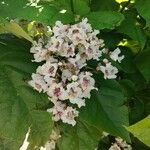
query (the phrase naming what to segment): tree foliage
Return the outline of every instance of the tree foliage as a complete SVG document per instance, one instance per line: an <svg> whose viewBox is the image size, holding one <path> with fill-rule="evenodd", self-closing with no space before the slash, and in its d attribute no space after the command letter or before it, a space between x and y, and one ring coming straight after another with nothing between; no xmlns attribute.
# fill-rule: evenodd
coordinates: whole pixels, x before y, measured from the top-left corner
<svg viewBox="0 0 150 150"><path fill-rule="evenodd" d="M29 139L31 149L42 146L46 143L54 126L51 115L45 111L50 104L46 94L40 94L30 88L27 82L30 79L31 73L35 71L36 65L32 60L32 56L30 53L30 48L35 36L30 32L30 28L33 28L33 24L52 25L58 20L71 24L80 21L83 17L88 19L93 28L100 30L100 35L105 41L106 45L110 50L118 45L125 56L122 64L116 64L120 70L119 77L115 80L109 80L101 81L101 74L94 75L98 85L98 91L92 93L91 99L87 101L86 107L81 110L79 119L76 126L72 127L63 125L59 125L62 136L56 147L61 150L91 150L105 143L101 139L102 131L108 132L113 136L117 136L121 137L128 142L133 143L133 147L137 150L149 149L150 145L150 136L149 132L150 124L150 120L148 116L150 113L150 90L149 86L150 76L150 0L121 1L118 3L114 0L41 0L36 4L32 4L27 0L5 0L0 3L0 57L0 149L19 150L25 138L27 131L31 129ZM39 36L39 28L36 26L35 29ZM139 139L135 144L135 137ZM134 135L130 137L130 131Z"/></svg>

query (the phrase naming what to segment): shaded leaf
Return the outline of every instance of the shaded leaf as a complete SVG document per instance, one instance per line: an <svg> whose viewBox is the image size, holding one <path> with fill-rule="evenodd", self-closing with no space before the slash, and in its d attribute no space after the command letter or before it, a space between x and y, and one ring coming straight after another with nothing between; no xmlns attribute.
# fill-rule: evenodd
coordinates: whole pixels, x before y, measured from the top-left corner
<svg viewBox="0 0 150 150"><path fill-rule="evenodd" d="M130 141L129 135L128 133L123 126L126 125L128 125L128 111L126 106L124 106L125 98L119 85L116 81L112 80L108 80L104 81L97 81L100 82L100 87L99 91L96 91L92 93L92 95L91 99L87 102L86 107L82 109L80 114L81 118L81 119L98 128L98 129L102 129L107 132L121 137L128 141Z"/></svg>
<svg viewBox="0 0 150 150"><path fill-rule="evenodd" d="M126 12L125 15L125 19L118 28L118 31L127 35L134 40L139 42L139 43L142 49L143 48L144 48L146 40L146 37L141 27L139 26L141 25L137 25L136 14L135 12Z"/></svg>
<svg viewBox="0 0 150 150"><path fill-rule="evenodd" d="M73 150L83 150L88 149L86 150L91 150L95 149L98 145L98 142L101 136L101 132L98 130L93 126L86 124L88 123L82 122L78 122L76 126L72 127L71 126L67 126L63 127L62 132L62 136L59 141L58 144L59 150L68 150L66 149Z"/></svg>
<svg viewBox="0 0 150 150"><path fill-rule="evenodd" d="M119 9L119 4L117 4L115 0L91 0L91 7L92 11L97 11L101 10L99 11L104 10L109 10L107 11L113 10L114 11Z"/></svg>
<svg viewBox="0 0 150 150"><path fill-rule="evenodd" d="M148 82L150 79L150 68L149 70L150 64L150 58L149 60L150 56L150 49L147 49L145 50L140 53L139 54L135 59L135 62L138 68L143 75Z"/></svg>
<svg viewBox="0 0 150 150"><path fill-rule="evenodd" d="M139 13L146 21L147 26L150 26L150 14L149 16L150 12L150 8L149 10L150 6L150 1L148 0L143 0L145 1L141 0L136 0L135 5Z"/></svg>

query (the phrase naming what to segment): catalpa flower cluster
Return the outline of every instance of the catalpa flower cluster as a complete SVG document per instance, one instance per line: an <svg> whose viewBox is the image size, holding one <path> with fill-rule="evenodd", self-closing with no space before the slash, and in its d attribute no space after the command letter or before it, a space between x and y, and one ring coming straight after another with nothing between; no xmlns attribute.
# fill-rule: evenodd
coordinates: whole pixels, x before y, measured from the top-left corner
<svg viewBox="0 0 150 150"><path fill-rule="evenodd" d="M116 138L115 139L115 143L113 143L111 147L110 146L109 150L123 150L121 149L126 150L132 150L131 144L130 146L126 141L125 142L122 138L118 137Z"/></svg>
<svg viewBox="0 0 150 150"><path fill-rule="evenodd" d="M118 47L115 51L111 52L104 48L104 41L98 38L99 30L93 30L87 19L83 19L82 22L72 25L64 25L58 20L52 30L52 36L46 41L40 39L39 41L34 43L33 47L31 48L31 52L34 56L34 62L43 62L43 64L37 68L36 73L32 73L32 80L28 82L36 91L47 93L49 100L53 103L53 107L47 110L49 112L53 114L53 120L57 121L61 120L62 122L70 124L74 126L76 123L75 119L79 114L78 108L85 106L85 100L90 98L90 94L92 90L97 89L95 86L95 81L92 72L88 71L87 66L87 62L91 60L96 60L98 63L97 71L101 71L104 75L104 79L109 79L116 78L116 74L118 73L118 69L111 64L107 59L101 60L102 55L109 55L112 60L120 62L125 57L120 55L120 50Z"/></svg>

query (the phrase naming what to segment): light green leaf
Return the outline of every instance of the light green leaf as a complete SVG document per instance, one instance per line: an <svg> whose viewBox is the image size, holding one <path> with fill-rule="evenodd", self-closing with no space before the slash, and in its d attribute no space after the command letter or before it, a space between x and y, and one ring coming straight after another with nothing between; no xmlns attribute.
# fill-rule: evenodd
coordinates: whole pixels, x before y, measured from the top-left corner
<svg viewBox="0 0 150 150"><path fill-rule="evenodd" d="M59 150L90 150L94 150L98 145L99 140L101 136L102 132L96 129L95 127L91 126L84 122L78 122L76 126L72 127L73 126L67 126L63 127L62 131L62 135L58 143Z"/></svg>
<svg viewBox="0 0 150 150"><path fill-rule="evenodd" d="M102 129L107 132L113 135L119 136L128 141L130 141L130 138L128 133L124 127L122 126L127 125L128 125L128 111L126 106L124 106L125 98L122 92L121 88L117 82L113 80L100 81L100 79L96 80L101 83L99 84L101 85L99 91L96 91L92 93L92 95L91 99L87 102L86 107L82 109L80 115L82 120L98 128L98 129Z"/></svg>
<svg viewBox="0 0 150 150"><path fill-rule="evenodd" d="M141 0L136 0L135 5L139 13L146 21L147 26L150 26L150 14L149 16L150 12L150 8L149 10L150 6L150 1L148 0L143 0L145 1Z"/></svg>
<svg viewBox="0 0 150 150"><path fill-rule="evenodd" d="M89 21L94 28L99 29L114 29L117 25L118 27L123 20L124 20L124 16L121 13L112 11L100 11L96 12L92 12L87 15L87 17L89 20Z"/></svg>
<svg viewBox="0 0 150 150"><path fill-rule="evenodd" d="M126 128L136 137L145 144L150 147L150 114L149 116L133 125L129 127Z"/></svg>
<svg viewBox="0 0 150 150"><path fill-rule="evenodd" d="M12 21L11 22L7 22L0 25L0 34L2 32L3 33L7 33L5 32L11 33L17 36L18 37L24 38L29 41L32 42L33 42L33 40L20 26L16 23Z"/></svg>
<svg viewBox="0 0 150 150"><path fill-rule="evenodd" d="M31 115L32 117L32 122L33 122L32 124L30 133L29 138L28 140L30 144L30 148L33 147L33 149L35 145L38 146L42 146L40 145L44 146L45 145L45 141L48 141L53 128L53 124L52 117L48 112L42 111L33 111Z"/></svg>

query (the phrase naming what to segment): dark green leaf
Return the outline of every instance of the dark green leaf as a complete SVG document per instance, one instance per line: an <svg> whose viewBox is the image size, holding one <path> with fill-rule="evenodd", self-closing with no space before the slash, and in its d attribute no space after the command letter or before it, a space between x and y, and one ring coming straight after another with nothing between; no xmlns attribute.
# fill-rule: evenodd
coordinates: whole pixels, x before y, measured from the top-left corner
<svg viewBox="0 0 150 150"><path fill-rule="evenodd" d="M78 122L76 126L75 127L67 126L63 127L62 133L62 137L60 139L58 143L59 150L68 150L66 149L73 150L91 150L95 149L98 145L98 142L101 136L101 132L98 130L93 126L86 124L88 123L82 122Z"/></svg>
<svg viewBox="0 0 150 150"><path fill-rule="evenodd" d="M91 7L92 11L107 10L109 11L112 10L114 11L119 9L119 4L117 4L115 0L91 0Z"/></svg>
<svg viewBox="0 0 150 150"><path fill-rule="evenodd" d="M146 40L146 37L141 27L140 28L140 24L139 26L136 19L136 14L135 12L131 13L133 12L128 12L126 13L125 14L125 19L118 28L118 31L127 35L134 40L139 42L139 43L142 49L143 48L144 48Z"/></svg>
<svg viewBox="0 0 150 150"><path fill-rule="evenodd" d="M130 141L129 135L128 133L123 126L126 125L128 125L128 111L126 106L124 106L125 98L122 92L121 88L117 82L113 80L108 80L104 81L99 81L101 86L100 90L93 93L91 98L86 105L86 107L82 109L80 114L81 118L81 119L98 128L98 129L102 129L107 132L111 133L111 134L119 136L127 140L128 141Z"/></svg>
<svg viewBox="0 0 150 150"><path fill-rule="evenodd" d="M145 50L140 53L138 53L140 54L136 57L135 62L138 68L148 82L150 79L150 68L149 70L150 64L150 49L146 49L148 50Z"/></svg>
<svg viewBox="0 0 150 150"><path fill-rule="evenodd" d="M150 26L150 14L149 16L150 12L150 8L149 10L150 6L150 1L148 0L143 0L145 1L141 0L136 0L136 4L135 2L136 5L135 5L139 13L146 21L147 26Z"/></svg>

